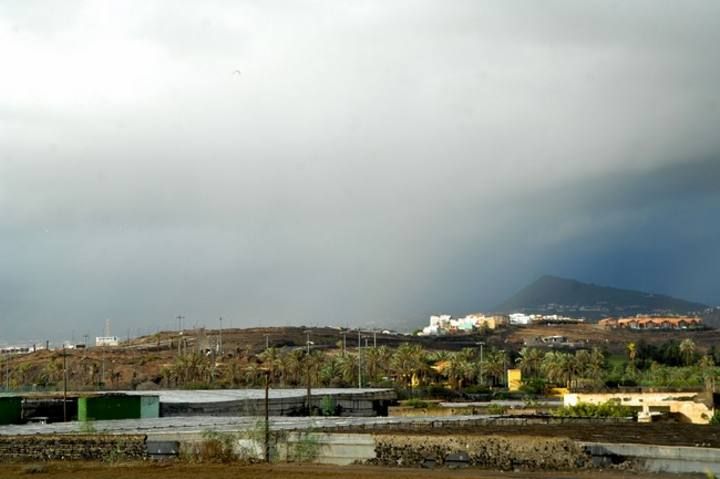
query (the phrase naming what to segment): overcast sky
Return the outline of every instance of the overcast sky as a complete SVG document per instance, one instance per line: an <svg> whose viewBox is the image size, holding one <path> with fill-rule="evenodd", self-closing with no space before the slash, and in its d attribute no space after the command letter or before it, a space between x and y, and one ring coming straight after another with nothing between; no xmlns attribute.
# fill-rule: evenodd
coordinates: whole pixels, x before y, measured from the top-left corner
<svg viewBox="0 0 720 479"><path fill-rule="evenodd" d="M0 341L101 333L107 317L117 335L170 327L179 313L188 324L215 326L222 315L226 326L280 325L420 326L430 313L488 310L543 273L657 292L720 305L720 1L368 1L51 1L4 0L0 8Z"/></svg>

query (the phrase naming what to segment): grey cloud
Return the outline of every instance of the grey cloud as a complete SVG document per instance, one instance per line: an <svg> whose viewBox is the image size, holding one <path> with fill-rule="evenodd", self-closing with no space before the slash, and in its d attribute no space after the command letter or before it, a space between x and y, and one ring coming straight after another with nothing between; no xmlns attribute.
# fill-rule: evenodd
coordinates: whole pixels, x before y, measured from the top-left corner
<svg viewBox="0 0 720 479"><path fill-rule="evenodd" d="M89 2L55 15L22 3L4 5L0 37L16 40L7 50L18 68L0 86L0 164L0 323L24 325L13 336L32 337L40 326L49 331L97 327L106 316L130 327L146 324L166 325L179 312L206 322L219 315L234 317L236 325L293 323L358 324L379 320L409 325L433 311L489 308L513 289L543 273L561 273L617 281L624 268L603 266L614 253L625 258L646 232L657 231L663 211L694 211L686 225L705 231L695 239L668 234L663 249L647 254L646 267L673 245L707 243L716 232L700 226L717 204L718 138L720 65L714 46L720 43L720 19L715 2L550 2L535 6L525 3L429 2L369 3L315 2L270 6L263 2L144 2L100 9ZM77 71L61 71L44 81L21 76L33 71L15 52L33 52L38 63L62 54ZM636 283L689 293L702 302L720 300L710 288L647 281L630 271ZM660 261L652 274L668 276L681 266ZM622 229L633 230L629 238L618 239ZM715 258L711 246L701 254Z"/></svg>

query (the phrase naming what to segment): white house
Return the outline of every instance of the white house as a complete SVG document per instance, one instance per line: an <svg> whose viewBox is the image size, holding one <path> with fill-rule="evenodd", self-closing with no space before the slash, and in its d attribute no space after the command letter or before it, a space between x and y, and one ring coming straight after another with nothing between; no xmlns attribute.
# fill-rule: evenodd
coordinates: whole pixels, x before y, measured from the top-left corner
<svg viewBox="0 0 720 479"><path fill-rule="evenodd" d="M509 317L510 324L515 325L527 325L531 323L534 315L528 315L521 313L511 313Z"/></svg>
<svg viewBox="0 0 720 479"><path fill-rule="evenodd" d="M119 342L118 338L115 336L107 336L103 337L96 337L95 344L97 346L118 346Z"/></svg>

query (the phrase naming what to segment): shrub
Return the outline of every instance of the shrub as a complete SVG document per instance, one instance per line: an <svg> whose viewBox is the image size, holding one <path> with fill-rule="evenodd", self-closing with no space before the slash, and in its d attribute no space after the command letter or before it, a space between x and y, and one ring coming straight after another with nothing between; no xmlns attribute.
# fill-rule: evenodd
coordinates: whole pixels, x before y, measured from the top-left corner
<svg viewBox="0 0 720 479"><path fill-rule="evenodd" d="M234 448L237 437L233 434L207 430L203 432L203 439L198 443L192 445L186 453L186 459L195 462L209 462L226 463L234 461L238 459Z"/></svg>
<svg viewBox="0 0 720 479"><path fill-rule="evenodd" d="M488 405L487 411L489 414L494 415L500 415L504 414L507 410L507 407L499 404L493 404L495 403Z"/></svg>
<svg viewBox="0 0 720 479"><path fill-rule="evenodd" d="M622 405L616 401L608 401L601 404L594 404L581 402L574 406L566 406L558 409L553 413L557 416L564 417L630 417L634 415L633 409Z"/></svg>
<svg viewBox="0 0 720 479"><path fill-rule="evenodd" d="M715 410L712 417L710 419L709 424L716 425L720 424L720 410Z"/></svg>
<svg viewBox="0 0 720 479"><path fill-rule="evenodd" d="M318 457L320 449L320 444L317 438L309 432L305 431L299 433L297 442L293 443L288 452L288 460L301 463L312 462Z"/></svg>
<svg viewBox="0 0 720 479"><path fill-rule="evenodd" d="M408 407L417 408L426 408L430 406L430 405L431 404L426 401L417 398L413 398L406 401L405 401L404 405Z"/></svg>
<svg viewBox="0 0 720 479"><path fill-rule="evenodd" d="M444 400L452 399L458 396L458 393L454 391L440 385L431 385L426 388L424 392L427 397L434 399L446 399Z"/></svg>
<svg viewBox="0 0 720 479"><path fill-rule="evenodd" d="M333 396L324 396L322 400L321 407L321 411L323 416L332 416L336 415L337 410L337 406L336 401Z"/></svg>
<svg viewBox="0 0 720 479"><path fill-rule="evenodd" d="M480 384L476 385L472 385L467 387L463 389L463 393L466 394L470 395L481 394L489 394L491 391L489 387L484 385L478 385Z"/></svg>
<svg viewBox="0 0 720 479"><path fill-rule="evenodd" d="M544 379L538 378L532 378L521 384L520 391L526 394L531 395L543 395L546 390L546 383Z"/></svg>

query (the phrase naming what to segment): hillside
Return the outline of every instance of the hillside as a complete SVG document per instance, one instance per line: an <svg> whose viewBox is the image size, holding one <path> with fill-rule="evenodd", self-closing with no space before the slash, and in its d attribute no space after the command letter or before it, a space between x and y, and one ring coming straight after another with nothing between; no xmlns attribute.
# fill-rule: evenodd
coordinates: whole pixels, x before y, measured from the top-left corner
<svg viewBox="0 0 720 479"><path fill-rule="evenodd" d="M554 313L583 317L593 320L608 316L620 316L640 314L679 314L698 313L708 309L706 305L663 295L603 286L552 276L543 276L517 293L497 307L496 310L501 312Z"/></svg>
<svg viewBox="0 0 720 479"><path fill-rule="evenodd" d="M86 349L42 350L27 354L5 356L1 383L9 383L11 387L37 391L58 391L62 389L64 354L66 354L69 390L92 390L102 381L107 389L155 389L159 387L177 387L177 378L185 374L205 374L202 384L214 387L242 384L239 378L258 367L258 355L264 351L266 342L281 356L306 347L307 331L310 335L313 350L328 356L342 355L343 331L336 328L270 327L266 328L228 329L222 331L223 354L212 354L220 339L220 330L202 330L166 331L130 340L116 347L91 347ZM658 345L673 340L692 339L699 352L707 351L720 341L720 330L653 331L607 330L593 324L574 324L570 325L533 325L526 327L512 327L482 334L423 337L392 334L373 334L367 331L361 333L363 346L371 349L374 341L393 350L405 342L420 344L427 352L458 351L464 348L478 348L480 340L488 348L518 351L528 342L536 342L542 337L559 335L585 347L598 347L611 353L623 355L628 341ZM347 351L357 353L357 330L347 333ZM201 355L186 354L201 351Z"/></svg>

